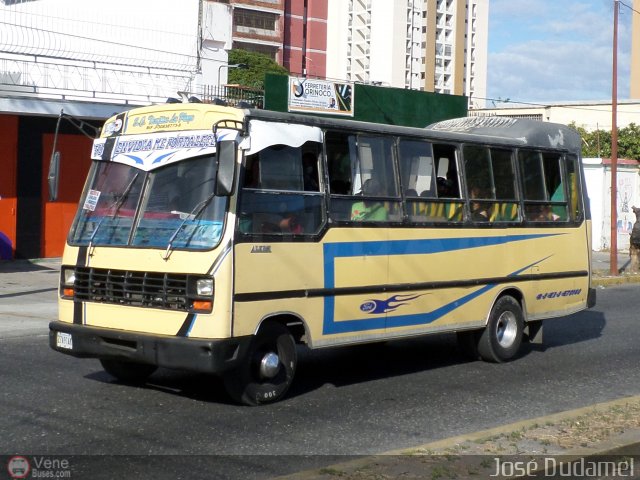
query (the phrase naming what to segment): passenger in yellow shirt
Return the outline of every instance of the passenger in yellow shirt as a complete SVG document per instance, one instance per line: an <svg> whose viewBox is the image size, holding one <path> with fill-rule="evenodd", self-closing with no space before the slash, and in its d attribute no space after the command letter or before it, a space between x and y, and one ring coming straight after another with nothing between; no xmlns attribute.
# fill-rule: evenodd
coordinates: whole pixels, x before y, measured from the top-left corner
<svg viewBox="0 0 640 480"><path fill-rule="evenodd" d="M386 221L388 218L388 212L383 203L384 202L376 201L364 200L355 203L352 205L351 216L351 220L356 221ZM379 183L373 179L369 179L363 184L362 191L363 196L372 196L379 195L381 191Z"/></svg>

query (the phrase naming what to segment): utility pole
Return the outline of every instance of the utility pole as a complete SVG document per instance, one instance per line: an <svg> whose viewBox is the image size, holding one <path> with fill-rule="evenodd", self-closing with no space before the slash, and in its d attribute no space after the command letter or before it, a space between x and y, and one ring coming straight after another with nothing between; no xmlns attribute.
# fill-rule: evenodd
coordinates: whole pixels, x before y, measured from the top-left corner
<svg viewBox="0 0 640 480"><path fill-rule="evenodd" d="M614 16L613 39L612 84L612 119L611 152L611 202L610 261L610 271L611 275L618 275L617 254L618 247L617 244L617 164L618 146L617 117L617 48L619 0L614 0Z"/></svg>

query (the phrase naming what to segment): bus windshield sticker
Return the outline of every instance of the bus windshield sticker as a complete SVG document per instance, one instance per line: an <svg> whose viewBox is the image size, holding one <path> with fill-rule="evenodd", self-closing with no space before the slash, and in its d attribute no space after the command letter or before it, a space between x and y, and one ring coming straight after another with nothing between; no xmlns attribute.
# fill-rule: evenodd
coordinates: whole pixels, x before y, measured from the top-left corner
<svg viewBox="0 0 640 480"><path fill-rule="evenodd" d="M96 190L89 190L83 206L83 210L95 211L101 192Z"/></svg>

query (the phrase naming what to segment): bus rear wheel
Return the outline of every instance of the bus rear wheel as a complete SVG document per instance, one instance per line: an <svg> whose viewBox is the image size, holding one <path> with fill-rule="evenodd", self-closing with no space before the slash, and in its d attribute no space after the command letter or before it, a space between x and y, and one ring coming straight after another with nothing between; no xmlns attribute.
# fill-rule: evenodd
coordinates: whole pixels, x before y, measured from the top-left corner
<svg viewBox="0 0 640 480"><path fill-rule="evenodd" d="M493 362L499 363L507 361L513 358L518 352L522 342L524 327L524 316L519 302L511 296L505 295L497 300L492 309L486 328L482 332L478 341L478 353L483 360Z"/></svg>
<svg viewBox="0 0 640 480"><path fill-rule="evenodd" d="M105 371L118 380L127 383L142 383L150 376L154 373L157 367L153 365L137 363L111 359L100 359L100 362Z"/></svg>
<svg viewBox="0 0 640 480"><path fill-rule="evenodd" d="M297 357L295 341L288 329L283 325L276 323L269 323L262 326L251 342L245 362L237 368L225 374L223 378L227 392L233 400L246 405L254 406L278 401L284 397L292 383L297 365Z"/></svg>

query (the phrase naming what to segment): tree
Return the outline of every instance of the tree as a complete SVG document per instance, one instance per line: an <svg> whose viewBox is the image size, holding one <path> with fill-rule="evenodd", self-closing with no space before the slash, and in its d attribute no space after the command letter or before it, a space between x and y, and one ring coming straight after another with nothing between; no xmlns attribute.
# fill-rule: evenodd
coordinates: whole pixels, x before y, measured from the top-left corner
<svg viewBox="0 0 640 480"><path fill-rule="evenodd" d="M611 131L600 130L588 131L572 122L569 126L577 131L582 138L582 157L588 157L610 158L611 154ZM620 158L640 160L640 126L631 123L625 127L618 129L618 157Z"/></svg>
<svg viewBox="0 0 640 480"><path fill-rule="evenodd" d="M274 73L287 75L288 71L266 55L254 52L251 52L239 49L234 49L229 52L228 64L246 64L248 68L239 68L229 69L228 78L228 84L237 84L253 88L260 89L264 89L264 78L267 73Z"/></svg>

